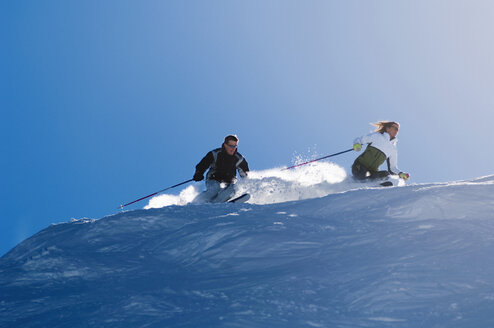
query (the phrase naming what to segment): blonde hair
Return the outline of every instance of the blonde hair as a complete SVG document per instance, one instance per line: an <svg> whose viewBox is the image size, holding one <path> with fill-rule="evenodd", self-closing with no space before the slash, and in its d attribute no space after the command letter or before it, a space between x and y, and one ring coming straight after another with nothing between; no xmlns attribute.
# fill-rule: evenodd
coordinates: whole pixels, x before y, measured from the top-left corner
<svg viewBox="0 0 494 328"><path fill-rule="evenodd" d="M379 121L375 123L372 123L370 124L376 127L375 133L376 132L382 133L386 132L386 130L394 125L397 125L399 129L400 125L398 122L390 121Z"/></svg>

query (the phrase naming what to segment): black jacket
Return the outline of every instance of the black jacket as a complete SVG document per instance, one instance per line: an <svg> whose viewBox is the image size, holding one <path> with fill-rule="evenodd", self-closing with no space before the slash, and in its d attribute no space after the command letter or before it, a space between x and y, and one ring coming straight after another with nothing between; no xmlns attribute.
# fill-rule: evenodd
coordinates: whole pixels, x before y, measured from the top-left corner
<svg viewBox="0 0 494 328"><path fill-rule="evenodd" d="M231 157L223 147L210 151L197 165L195 174L203 175L206 170L209 169L206 179L213 179L222 182L231 183L235 181L236 177L236 170L238 169L239 174L242 178L246 176L249 169L248 164L241 154L236 151Z"/></svg>

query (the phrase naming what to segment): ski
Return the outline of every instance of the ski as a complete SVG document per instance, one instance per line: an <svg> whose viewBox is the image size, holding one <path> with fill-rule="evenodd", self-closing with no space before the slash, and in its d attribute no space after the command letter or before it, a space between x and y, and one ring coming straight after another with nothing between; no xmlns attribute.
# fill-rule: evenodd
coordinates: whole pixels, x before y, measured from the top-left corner
<svg viewBox="0 0 494 328"><path fill-rule="evenodd" d="M228 203L241 203L245 202L250 199L250 194L246 193L243 194L237 197L233 198L228 201Z"/></svg>

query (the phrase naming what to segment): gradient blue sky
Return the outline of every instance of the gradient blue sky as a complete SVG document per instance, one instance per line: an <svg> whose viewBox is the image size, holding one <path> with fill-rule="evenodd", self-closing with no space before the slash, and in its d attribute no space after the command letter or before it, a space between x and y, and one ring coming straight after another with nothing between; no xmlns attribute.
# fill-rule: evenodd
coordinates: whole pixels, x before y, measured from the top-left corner
<svg viewBox="0 0 494 328"><path fill-rule="evenodd" d="M402 125L399 137L399 167L412 175L412 183L460 180L493 174L492 125L494 114L494 1L484 1L121 1L6 1L0 1L1 63L0 67L2 172L0 239L0 255L49 224L84 217L98 218L113 213L120 204L190 178L196 164L206 152L220 145L225 134L236 133L240 138L240 151L248 160L252 169L257 170L291 164L295 153L305 154L310 147L322 156L350 148L354 138L370 131L369 122L381 119L398 120ZM350 152L333 160L348 169L356 155Z"/></svg>

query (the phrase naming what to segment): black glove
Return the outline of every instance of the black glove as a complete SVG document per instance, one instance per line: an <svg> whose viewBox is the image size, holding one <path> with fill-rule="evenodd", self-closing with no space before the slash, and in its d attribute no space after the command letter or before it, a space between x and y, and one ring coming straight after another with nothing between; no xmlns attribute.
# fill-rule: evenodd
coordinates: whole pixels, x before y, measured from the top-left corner
<svg viewBox="0 0 494 328"><path fill-rule="evenodd" d="M193 180L196 181L200 181L204 179L203 174L198 173L196 172L193 177Z"/></svg>

